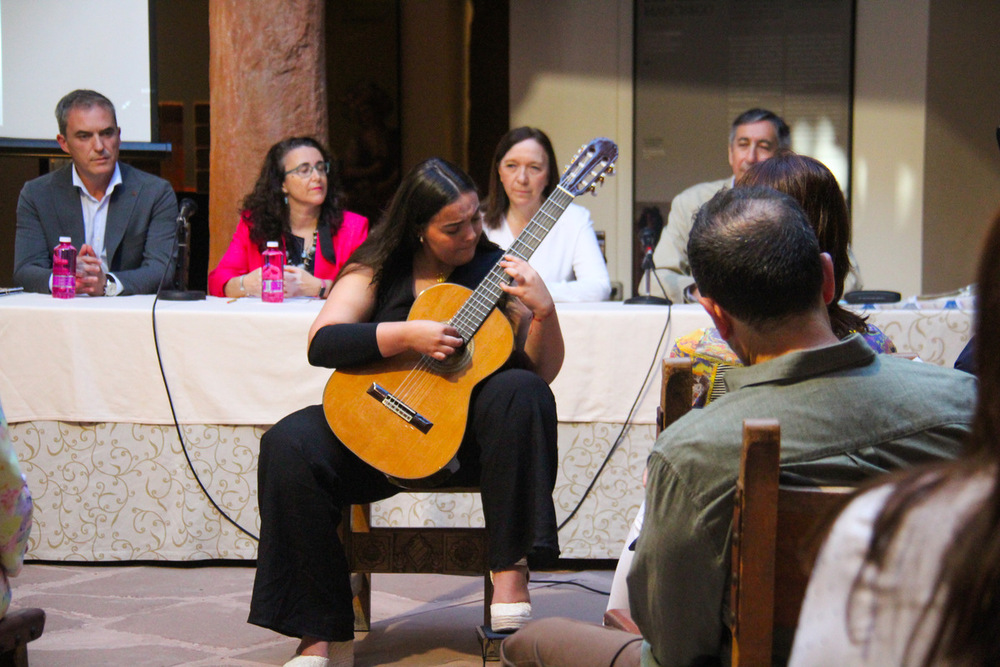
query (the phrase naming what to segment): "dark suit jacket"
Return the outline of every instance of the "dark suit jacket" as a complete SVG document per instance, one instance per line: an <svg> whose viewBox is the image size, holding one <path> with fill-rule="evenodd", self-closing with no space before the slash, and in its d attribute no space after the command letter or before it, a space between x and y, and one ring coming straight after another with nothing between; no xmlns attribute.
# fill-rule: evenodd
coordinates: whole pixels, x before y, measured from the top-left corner
<svg viewBox="0 0 1000 667"><path fill-rule="evenodd" d="M174 265L172 259L178 211L175 194L167 181L119 162L122 182L111 195L107 217L105 239L109 268L122 285L121 295L155 293L165 275L168 281L173 275ZM48 293L53 250L60 236L69 236L78 250L86 240L79 190L73 186L71 164L58 170L27 182L22 189L18 202L13 281L31 292Z"/></svg>

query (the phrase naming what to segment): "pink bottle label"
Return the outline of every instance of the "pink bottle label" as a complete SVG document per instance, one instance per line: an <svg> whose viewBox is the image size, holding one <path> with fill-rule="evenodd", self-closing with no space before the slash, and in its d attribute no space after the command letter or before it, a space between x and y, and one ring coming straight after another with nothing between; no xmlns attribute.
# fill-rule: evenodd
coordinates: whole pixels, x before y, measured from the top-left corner
<svg viewBox="0 0 1000 667"><path fill-rule="evenodd" d="M67 299L75 297L76 277L76 264L77 252L75 248L67 244L61 244L54 251L53 258L52 293L55 298Z"/></svg>
<svg viewBox="0 0 1000 667"><path fill-rule="evenodd" d="M284 254L281 250L267 249L264 254L264 264L262 268L262 301L273 303L283 302L283 276Z"/></svg>

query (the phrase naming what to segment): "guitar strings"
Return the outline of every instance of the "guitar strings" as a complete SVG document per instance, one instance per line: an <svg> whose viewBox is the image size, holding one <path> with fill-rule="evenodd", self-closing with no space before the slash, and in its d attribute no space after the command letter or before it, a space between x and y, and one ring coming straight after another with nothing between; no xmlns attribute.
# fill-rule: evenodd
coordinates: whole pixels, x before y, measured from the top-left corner
<svg viewBox="0 0 1000 667"><path fill-rule="evenodd" d="M396 390L391 394L397 399L394 403L420 411L416 408L428 394L432 386L431 377L432 372L431 368L433 360L426 355L422 355L414 367L406 374Z"/></svg>

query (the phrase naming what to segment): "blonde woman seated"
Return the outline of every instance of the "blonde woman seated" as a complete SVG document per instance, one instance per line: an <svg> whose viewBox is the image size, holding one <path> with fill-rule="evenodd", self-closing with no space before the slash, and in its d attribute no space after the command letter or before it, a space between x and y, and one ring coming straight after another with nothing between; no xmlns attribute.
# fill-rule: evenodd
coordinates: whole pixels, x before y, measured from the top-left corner
<svg viewBox="0 0 1000 667"><path fill-rule="evenodd" d="M973 427L962 458L951 462L915 469L887 479L854 500L837 519L814 568L797 629L790 666L1000 665L1000 642L996 641L1000 616L1000 355L1000 224L998 212L987 237L980 263L975 352L980 384Z"/></svg>
<svg viewBox="0 0 1000 667"><path fill-rule="evenodd" d="M287 258L284 280L285 297L306 296L324 298L328 295L333 282L350 255L367 238L368 220L362 216L343 210L339 202L339 180L330 156L321 144L309 137L292 137L276 144L269 149L254 189L243 200L241 218L229 247L217 266L208 275L209 294L220 297L261 296L262 253L268 241L278 241Z"/></svg>
<svg viewBox="0 0 1000 667"><path fill-rule="evenodd" d="M556 158L549 138L538 128L520 127L508 131L501 139L494 153L484 217L484 231L487 237L502 248L508 249L559 183ZM612 292L606 263L601 252L588 209L571 202L529 259L529 263L543 279L555 302L590 302L607 300Z"/></svg>

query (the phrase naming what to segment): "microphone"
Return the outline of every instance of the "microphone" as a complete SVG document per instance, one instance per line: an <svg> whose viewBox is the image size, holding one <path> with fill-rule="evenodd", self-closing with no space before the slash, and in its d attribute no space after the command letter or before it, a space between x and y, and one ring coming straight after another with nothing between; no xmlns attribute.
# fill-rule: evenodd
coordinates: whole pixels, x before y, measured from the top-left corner
<svg viewBox="0 0 1000 667"><path fill-rule="evenodd" d="M654 249L654 240L655 236L652 230L647 227L643 227L640 232L640 243L643 248L644 254L651 254Z"/></svg>
<svg viewBox="0 0 1000 667"><path fill-rule="evenodd" d="M197 203L193 200L189 198L186 198L181 201L177 220L179 222L188 220L193 215L197 212L198 208Z"/></svg>
<svg viewBox="0 0 1000 667"><path fill-rule="evenodd" d="M169 300L181 300L185 301L202 300L206 298L205 292L197 290L187 290L187 284L189 267L190 217L196 213L198 209L197 203L188 197L181 201L177 218L175 279L174 279L175 289L160 290L158 294L160 299Z"/></svg>
<svg viewBox="0 0 1000 667"><path fill-rule="evenodd" d="M643 278L641 282L645 282L645 295L637 295L624 301L625 304L656 305L671 305L671 301L667 298L650 295L650 283L655 271L653 256L655 241L655 233L649 226L644 225L640 228L639 237L639 243L643 250L643 258L642 262Z"/></svg>

